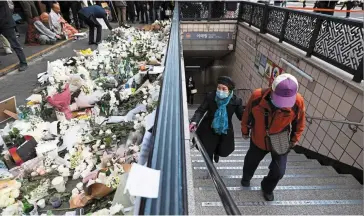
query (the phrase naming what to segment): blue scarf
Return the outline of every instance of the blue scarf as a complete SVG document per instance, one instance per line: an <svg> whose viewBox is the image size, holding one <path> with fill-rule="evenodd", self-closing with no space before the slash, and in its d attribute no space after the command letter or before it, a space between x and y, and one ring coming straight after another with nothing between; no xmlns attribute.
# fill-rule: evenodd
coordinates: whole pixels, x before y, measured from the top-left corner
<svg viewBox="0 0 364 216"><path fill-rule="evenodd" d="M218 108L215 113L214 115L214 119L212 123L212 127L216 133L220 135L223 134L227 134L229 125L228 124L228 116L226 107L233 95L233 92L231 92L229 96L226 98L225 99L221 99L216 96L215 98Z"/></svg>

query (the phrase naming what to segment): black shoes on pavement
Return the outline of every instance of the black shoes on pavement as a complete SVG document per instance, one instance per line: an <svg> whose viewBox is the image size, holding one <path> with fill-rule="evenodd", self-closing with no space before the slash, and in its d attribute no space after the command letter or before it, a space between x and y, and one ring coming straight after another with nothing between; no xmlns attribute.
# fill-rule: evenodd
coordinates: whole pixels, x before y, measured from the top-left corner
<svg viewBox="0 0 364 216"><path fill-rule="evenodd" d="M100 42L89 42L89 45L96 45L100 44Z"/></svg>
<svg viewBox="0 0 364 216"><path fill-rule="evenodd" d="M269 193L268 193L264 191L262 181L261 183L261 188L263 195L263 196L266 201L274 201L274 196L273 192Z"/></svg>
<svg viewBox="0 0 364 216"><path fill-rule="evenodd" d="M219 162L219 155L216 155L216 153L213 157L213 158L216 164L217 163Z"/></svg>
<svg viewBox="0 0 364 216"><path fill-rule="evenodd" d="M250 187L250 181L242 179L241 181L241 185L244 187Z"/></svg>
<svg viewBox="0 0 364 216"><path fill-rule="evenodd" d="M24 64L20 65L18 70L21 72L26 70L28 67L28 65L27 64Z"/></svg>
<svg viewBox="0 0 364 216"><path fill-rule="evenodd" d="M274 201L274 196L273 192L269 193L265 192L263 189L262 182L261 184L261 188L263 195L264 199L267 201ZM242 179L241 181L241 185L244 187L250 187L250 181Z"/></svg>

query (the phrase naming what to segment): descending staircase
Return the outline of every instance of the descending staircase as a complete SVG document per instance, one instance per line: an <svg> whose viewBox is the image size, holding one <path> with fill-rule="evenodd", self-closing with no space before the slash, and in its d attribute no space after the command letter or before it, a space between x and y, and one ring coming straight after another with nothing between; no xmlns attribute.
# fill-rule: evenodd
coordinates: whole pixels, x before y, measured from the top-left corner
<svg viewBox="0 0 364 216"><path fill-rule="evenodd" d="M274 215L278 214L291 215L326 215L328 214L363 215L363 187L353 176L349 175L338 174L332 167L326 166L322 166L317 160L309 160L303 155L293 152L289 153L286 173L283 179L279 183L275 191L275 201L271 202L266 202L263 197L260 190L260 183L263 178L268 172L268 167L271 160L270 154L267 155L260 164L251 182L251 187L247 188L243 188L240 184L245 155L249 147L249 143L241 138L240 124L237 120L233 120L236 138L235 139L236 144L235 151L228 157L224 158L220 157L220 161L215 165L220 175L238 207L243 215ZM199 151L195 149L191 149L191 156L193 172L194 186L196 206L196 215L226 215L219 196L211 179L208 175L206 165ZM189 106L189 115L191 118L197 106Z"/></svg>

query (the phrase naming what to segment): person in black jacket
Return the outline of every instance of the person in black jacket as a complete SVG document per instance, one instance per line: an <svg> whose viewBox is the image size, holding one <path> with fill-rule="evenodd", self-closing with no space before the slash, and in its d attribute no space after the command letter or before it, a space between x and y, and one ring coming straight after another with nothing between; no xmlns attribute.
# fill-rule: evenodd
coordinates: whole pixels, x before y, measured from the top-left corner
<svg viewBox="0 0 364 216"><path fill-rule="evenodd" d="M107 14L105 10L105 9L98 5L93 5L88 7L82 8L79 12L79 18L85 22L89 27L89 44L99 44L101 41L102 28L101 24L97 21L97 18L102 18L109 29L109 30L113 30L107 18ZM95 26L97 29L96 42L94 42L94 30Z"/></svg>
<svg viewBox="0 0 364 216"><path fill-rule="evenodd" d="M188 79L186 88L187 90L187 96L188 102L189 104L193 104L193 100L194 96L195 93L194 93L191 91L196 89L195 87L195 83L191 75Z"/></svg>
<svg viewBox="0 0 364 216"><path fill-rule="evenodd" d="M16 25L13 19L11 10L10 9L7 2L5 1L0 1L0 34L2 34L9 42L11 46L11 47L16 53L18 57L20 62L19 67L19 71L25 71L27 68L27 63L25 55L21 46L17 39L15 31L15 27Z"/></svg>
<svg viewBox="0 0 364 216"><path fill-rule="evenodd" d="M204 101L196 111L191 120L190 129L191 132L196 131L211 160L213 159L217 163L219 160L219 156L226 157L232 153L235 149L233 124L231 120L234 113L240 121L242 119L243 109L242 100L235 95L233 91L235 87L235 85L231 78L226 76L218 77L218 83L217 90L209 93L205 98ZM196 127L201 120L201 122L198 128ZM203 118L205 114L207 115Z"/></svg>

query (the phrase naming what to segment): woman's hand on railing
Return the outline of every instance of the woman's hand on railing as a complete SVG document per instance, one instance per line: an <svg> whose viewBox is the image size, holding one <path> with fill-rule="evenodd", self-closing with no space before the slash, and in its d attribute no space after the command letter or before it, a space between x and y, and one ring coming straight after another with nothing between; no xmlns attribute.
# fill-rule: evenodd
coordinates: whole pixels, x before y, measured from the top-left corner
<svg viewBox="0 0 364 216"><path fill-rule="evenodd" d="M189 126L190 133L191 132L195 132L197 128L197 124L195 122L191 122Z"/></svg>

